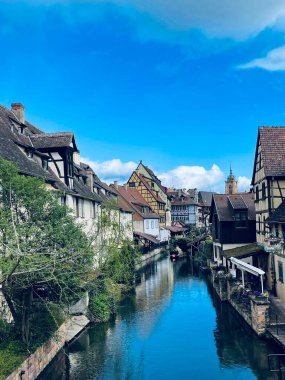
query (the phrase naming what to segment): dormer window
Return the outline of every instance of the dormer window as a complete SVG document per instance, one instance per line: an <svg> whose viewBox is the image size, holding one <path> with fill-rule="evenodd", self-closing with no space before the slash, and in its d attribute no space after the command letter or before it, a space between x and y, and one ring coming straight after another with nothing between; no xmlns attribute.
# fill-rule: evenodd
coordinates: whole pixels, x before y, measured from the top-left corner
<svg viewBox="0 0 285 380"><path fill-rule="evenodd" d="M44 170L48 170L48 159L47 158L43 158L42 161L42 167Z"/></svg>
<svg viewBox="0 0 285 380"><path fill-rule="evenodd" d="M235 227L238 228L246 228L248 225L248 212L246 211L235 211Z"/></svg>
<svg viewBox="0 0 285 380"><path fill-rule="evenodd" d="M18 127L18 134L24 134L24 129L26 128L22 125Z"/></svg>

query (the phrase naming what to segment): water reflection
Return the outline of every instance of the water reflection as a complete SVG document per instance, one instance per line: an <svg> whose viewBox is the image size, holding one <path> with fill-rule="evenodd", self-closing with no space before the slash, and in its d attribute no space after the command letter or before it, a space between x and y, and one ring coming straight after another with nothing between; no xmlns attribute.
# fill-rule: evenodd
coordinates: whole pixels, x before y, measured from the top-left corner
<svg viewBox="0 0 285 380"><path fill-rule="evenodd" d="M271 348L244 326L229 305L220 303L205 280L200 277L190 261L184 260L172 263L167 258L150 263L139 272L136 291L122 302L115 321L90 328L69 348L68 360L57 360L56 364L49 367L49 374L41 376L42 380L87 379L114 380L182 379L205 380L226 379L231 380L276 379L267 372L267 354L272 352Z"/></svg>

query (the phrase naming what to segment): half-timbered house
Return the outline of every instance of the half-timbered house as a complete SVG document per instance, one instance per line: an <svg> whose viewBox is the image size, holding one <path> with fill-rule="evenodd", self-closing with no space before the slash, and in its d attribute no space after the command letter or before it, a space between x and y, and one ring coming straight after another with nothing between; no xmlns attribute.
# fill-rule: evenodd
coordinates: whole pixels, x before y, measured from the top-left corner
<svg viewBox="0 0 285 380"><path fill-rule="evenodd" d="M169 219L170 210L166 209L166 202L162 199L156 186L153 180L140 173L139 169L136 169L132 174L128 182L128 186L132 188L136 188L136 189L142 196L146 201L154 212L155 213L159 214L160 218L160 226L165 228L166 224L166 219Z"/></svg>
<svg viewBox="0 0 285 380"><path fill-rule="evenodd" d="M285 127L260 127L258 133L255 156L252 180L252 184L255 195L256 223L257 242L262 243L264 242L265 237L270 235L270 226L267 222L267 218L276 210L285 198Z"/></svg>
<svg viewBox="0 0 285 380"><path fill-rule="evenodd" d="M150 188L154 190L159 196L165 204L164 211L165 211L164 222L163 221L161 222L165 224L165 226L171 225L171 203L167 193L167 189L166 187L162 185L161 181L155 174L148 166L144 165L142 161L140 161L138 166L136 170L144 177Z"/></svg>

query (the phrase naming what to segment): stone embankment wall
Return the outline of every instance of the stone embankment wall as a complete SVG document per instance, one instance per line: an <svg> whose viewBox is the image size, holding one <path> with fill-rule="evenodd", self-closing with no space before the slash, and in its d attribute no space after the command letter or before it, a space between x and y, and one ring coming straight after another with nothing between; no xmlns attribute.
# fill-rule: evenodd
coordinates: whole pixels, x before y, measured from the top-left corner
<svg viewBox="0 0 285 380"><path fill-rule="evenodd" d="M69 320L63 323L54 335L53 337L40 347L22 363L22 365L18 368L10 375L8 376L6 380L35 380L44 369L64 346L68 342L75 338L87 325L90 321L84 316L79 316L77 317L73 317Z"/></svg>
<svg viewBox="0 0 285 380"><path fill-rule="evenodd" d="M270 303L267 298L263 297L248 296L244 301L235 296L236 284L232 281L228 279L226 274L211 268L211 281L215 290L219 297L222 302L228 301L232 306L239 314L249 325L258 335L264 335L266 331L266 327L268 323L269 317L269 311Z"/></svg>

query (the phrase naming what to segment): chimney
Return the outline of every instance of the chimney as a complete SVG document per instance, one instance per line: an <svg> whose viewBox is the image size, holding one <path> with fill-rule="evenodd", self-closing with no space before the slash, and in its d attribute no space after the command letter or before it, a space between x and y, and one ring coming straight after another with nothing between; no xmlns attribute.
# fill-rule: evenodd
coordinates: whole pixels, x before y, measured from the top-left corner
<svg viewBox="0 0 285 380"><path fill-rule="evenodd" d="M117 190L118 188L118 181L114 181L114 186Z"/></svg>
<svg viewBox="0 0 285 380"><path fill-rule="evenodd" d="M87 178L87 179L86 183L90 190L93 192L94 182L93 170L89 167L85 170L85 171Z"/></svg>
<svg viewBox="0 0 285 380"><path fill-rule="evenodd" d="M128 184L124 184L124 187L127 192L128 189Z"/></svg>
<svg viewBox="0 0 285 380"><path fill-rule="evenodd" d="M24 123L25 119L24 118L24 106L20 103L12 103L11 105L11 109L12 111L20 122L23 123Z"/></svg>
<svg viewBox="0 0 285 380"><path fill-rule="evenodd" d="M80 166L80 152L78 151L74 151L73 154L73 159L74 163Z"/></svg>
<svg viewBox="0 0 285 380"><path fill-rule="evenodd" d="M181 197L182 193L181 189L178 189L178 196Z"/></svg>

